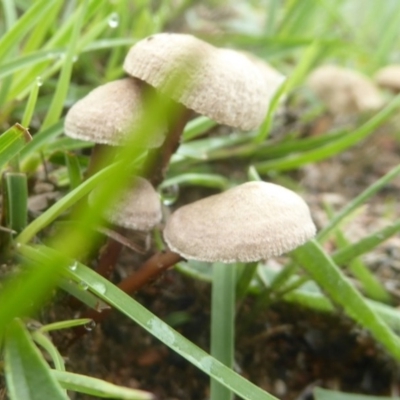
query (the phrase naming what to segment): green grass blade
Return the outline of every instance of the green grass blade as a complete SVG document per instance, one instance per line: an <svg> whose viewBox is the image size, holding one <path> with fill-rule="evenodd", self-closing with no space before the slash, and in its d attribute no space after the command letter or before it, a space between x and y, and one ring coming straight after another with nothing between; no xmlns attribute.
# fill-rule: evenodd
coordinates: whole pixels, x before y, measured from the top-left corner
<svg viewBox="0 0 400 400"><path fill-rule="evenodd" d="M382 177L376 181L365 190L359 195L351 201L339 212L335 215L323 229L321 229L317 235L318 241L323 241L331 231L335 229L341 221L349 215L355 210L369 199L380 190L400 173L400 165L395 167Z"/></svg>
<svg viewBox="0 0 400 400"><path fill-rule="evenodd" d="M67 166L70 185L70 189L72 190L76 188L82 183L83 179L83 178L80 166L79 159L76 155L66 152L65 155L66 166Z"/></svg>
<svg viewBox="0 0 400 400"><path fill-rule="evenodd" d="M315 240L312 240L291 253L295 259L310 275L327 294L332 298L334 302L343 307L346 313L356 321L363 327L369 330L376 340L384 346L396 360L400 360L400 339L368 304L363 297L353 286L334 262L323 250Z"/></svg>
<svg viewBox="0 0 400 400"><path fill-rule="evenodd" d="M371 134L400 107L400 95L398 95L383 109L362 126L350 134L317 149L302 153L293 155L280 159L256 163L255 166L260 173L266 173L272 170L279 171L291 170L310 163L320 161L333 156L341 152L358 143Z"/></svg>
<svg viewBox="0 0 400 400"><path fill-rule="evenodd" d="M43 0L39 0L24 14L21 17L12 27L0 40L0 60L5 60L7 55L14 45L21 42L22 38L28 31L32 29L39 20L43 18L43 17L54 4L54 1Z"/></svg>
<svg viewBox="0 0 400 400"><path fill-rule="evenodd" d="M348 269L360 282L366 295L371 298L382 302L391 303L391 297L382 284L378 279L359 258L353 258L348 264ZM340 228L336 228L336 244L339 249L349 246L350 244L342 230ZM326 203L325 207L329 217L332 218L334 214L332 207Z"/></svg>
<svg viewBox="0 0 400 400"><path fill-rule="evenodd" d="M276 398L256 386L231 370L189 341L141 305L128 295L124 293L107 280L99 276L93 271L82 264L78 264L76 270L64 269L67 276L78 282L85 282L91 291L106 302L120 311L141 326L151 334L212 378L217 380L234 392L240 397L245 400L276 400ZM51 258L55 252L49 249L43 250L39 250L26 246L21 246L20 248L24 255L34 260L38 263L42 262L43 258L47 260L49 254ZM100 283L103 290L98 290Z"/></svg>
<svg viewBox="0 0 400 400"><path fill-rule="evenodd" d="M8 31L13 27L17 20L18 16L16 6L14 0L3 0L2 5L3 3L4 19L6 31Z"/></svg>
<svg viewBox="0 0 400 400"><path fill-rule="evenodd" d="M64 126L64 120L61 120L53 125L47 128L42 130L33 136L33 140L21 150L20 155L20 160L23 161L29 156L33 154L34 152L42 150L51 140L59 135L63 132Z"/></svg>
<svg viewBox="0 0 400 400"><path fill-rule="evenodd" d="M40 86L42 85L41 77L37 77L35 82L32 87L25 109L21 124L25 126L29 127L33 115L37 100Z"/></svg>
<svg viewBox="0 0 400 400"><path fill-rule="evenodd" d="M56 123L60 117L67 93L72 72L73 60L76 50L77 44L87 8L88 0L84 0L81 10L75 22L74 28L71 35L64 62L53 98L52 103L51 103L47 114L42 126L42 130Z"/></svg>
<svg viewBox="0 0 400 400"><path fill-rule="evenodd" d="M281 98L304 80L305 77L316 60L321 51L321 44L317 42L313 42L306 50L303 56L300 60L295 69L288 79L283 83L273 97L270 104L266 117L261 126L257 135L254 139L256 143L260 143L266 139L270 131L272 124L274 114L280 103Z"/></svg>
<svg viewBox="0 0 400 400"><path fill-rule="evenodd" d="M11 400L41 400L45 399L60 400L68 400L68 397L55 378L51 373L49 366L46 363L27 332L20 321L14 320L8 328L5 340L5 366L7 386Z"/></svg>
<svg viewBox="0 0 400 400"><path fill-rule="evenodd" d="M234 325L235 313L235 297L236 275L235 265L220 263L213 264L212 287L211 324L211 336L210 340L211 346L210 354L229 368L233 368L234 358L234 337L235 329ZM233 393L227 388L214 379L211 379L210 392L210 400L229 400L233 399Z"/></svg>
<svg viewBox="0 0 400 400"><path fill-rule="evenodd" d="M9 129L0 136L0 169L7 163L15 157L26 144L28 142L31 140L31 136L26 128L19 124L15 124Z"/></svg>
<svg viewBox="0 0 400 400"><path fill-rule="evenodd" d="M5 185L5 190L3 195L5 206L4 212L6 217L7 226L16 233L20 233L27 226L28 212L28 187L26 174L14 172L7 172L3 177L3 181Z"/></svg>
<svg viewBox="0 0 400 400"><path fill-rule="evenodd" d="M182 138L183 141L188 141L205 133L218 124L214 121L204 116L200 116L190 121L186 126L183 133Z"/></svg>
<svg viewBox="0 0 400 400"><path fill-rule="evenodd" d="M48 336L44 334L41 330L37 330L31 333L31 335L33 340L47 352L50 356L56 369L63 371L65 371L65 364L63 358Z"/></svg>
<svg viewBox="0 0 400 400"><path fill-rule="evenodd" d="M178 175L171 178L165 179L159 187L164 188L175 185L188 185L201 186L218 189L225 190L229 187L229 181L226 177L217 174L189 173L184 174Z"/></svg>
<svg viewBox="0 0 400 400"><path fill-rule="evenodd" d="M56 370L52 370L52 375L65 389L87 394L93 396L103 398L108 398L128 400L154 400L155 398L152 394L144 391L118 386L102 380L79 374Z"/></svg>
<svg viewBox="0 0 400 400"><path fill-rule="evenodd" d="M45 40L47 35L52 36L52 27L54 26L54 22L57 21L57 16L59 12L61 7L63 6L63 2L54 2L54 7L49 10L46 14L46 18L40 20L40 24L37 24L35 28L30 32L29 37L24 45L24 53L30 53L41 47L41 46Z"/></svg>
<svg viewBox="0 0 400 400"><path fill-rule="evenodd" d="M102 170L84 182L78 187L69 193L33 221L24 229L16 239L17 242L26 243L30 240L42 229L51 223L60 215L95 188L100 183L112 176L120 166L119 164L114 164Z"/></svg>
<svg viewBox="0 0 400 400"><path fill-rule="evenodd" d="M258 262L254 262L252 263L246 263L241 270L241 272L237 280L236 287L236 303L240 303L241 300L245 297L249 290L249 287L257 271L258 267Z"/></svg>
<svg viewBox="0 0 400 400"><path fill-rule="evenodd" d="M400 220L398 220L393 223L363 238L357 242L341 248L336 251L331 255L336 264L341 265L351 262L355 258L370 251L385 241L392 236L396 234L400 231Z"/></svg>
<svg viewBox="0 0 400 400"><path fill-rule="evenodd" d="M390 20L386 23L379 41L379 45L374 53L374 57L372 58L371 69L373 71L378 68L381 67L390 62L391 56L391 52L398 42L399 29L400 21L400 10L399 8L390 16Z"/></svg>
<svg viewBox="0 0 400 400"><path fill-rule="evenodd" d="M58 58L65 52L65 49L53 49L51 50L41 50L25 55L21 55L6 62L0 65L0 79L3 79L22 69L27 68L31 68L36 65L44 61L47 61Z"/></svg>
<svg viewBox="0 0 400 400"><path fill-rule="evenodd" d="M301 287L283 295L282 300L293 303L315 310L325 312L334 312L335 308L330 300L320 291L310 290ZM367 303L381 319L385 321L391 328L400 333L400 312L395 308L379 302L373 301L375 300L366 299ZM260 280L269 288L269 283L265 281L264 277L265 273L260 276ZM260 291L260 288L255 288L255 293L259 295Z"/></svg>

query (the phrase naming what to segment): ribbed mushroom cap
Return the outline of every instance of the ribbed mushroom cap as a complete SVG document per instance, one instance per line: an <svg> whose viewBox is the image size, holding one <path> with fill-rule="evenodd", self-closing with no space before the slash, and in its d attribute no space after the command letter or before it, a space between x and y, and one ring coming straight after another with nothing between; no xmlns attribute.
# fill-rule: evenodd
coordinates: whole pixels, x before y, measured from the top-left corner
<svg viewBox="0 0 400 400"><path fill-rule="evenodd" d="M383 106L383 100L378 90L370 79L359 72L331 65L327 65L318 68L311 74L308 80L308 85L325 104L329 111L336 115L349 115L362 112L375 110Z"/></svg>
<svg viewBox="0 0 400 400"><path fill-rule="evenodd" d="M66 116L64 129L65 134L73 138L104 144L117 146L125 144L130 134L135 131L144 115L143 102L143 82L130 78L126 78L107 83L96 88L72 106ZM146 148L157 147L161 145L164 139L165 125L161 121L159 130L139 139L140 147Z"/></svg>
<svg viewBox="0 0 400 400"><path fill-rule="evenodd" d="M103 215L106 220L116 225L129 229L141 231L149 231L161 221L162 215L160 197L151 184L146 180L137 176L132 182L132 186L125 189L120 196L109 208L104 211ZM93 203L93 199L96 195L96 188L89 197L89 203Z"/></svg>
<svg viewBox="0 0 400 400"><path fill-rule="evenodd" d="M233 50L217 48L190 35L182 34L161 33L151 36L136 43L130 50L124 62L124 68L127 73L146 82L185 106L220 123L246 130L255 129L261 124L267 112L270 100L285 78L275 71L260 67L244 54Z"/></svg>
<svg viewBox="0 0 400 400"><path fill-rule="evenodd" d="M377 72L375 76L375 79L378 85L382 86L382 87L390 89L396 92L400 92L400 65L391 65L384 67Z"/></svg>
<svg viewBox="0 0 400 400"><path fill-rule="evenodd" d="M220 194L214 195L184 206L175 211L167 222L164 232L164 238L170 249L187 259L211 262L248 262L261 260L287 252L306 242L315 234L315 226L311 218L309 209L303 199L290 190L275 184L263 182L249 182L228 190Z"/></svg>

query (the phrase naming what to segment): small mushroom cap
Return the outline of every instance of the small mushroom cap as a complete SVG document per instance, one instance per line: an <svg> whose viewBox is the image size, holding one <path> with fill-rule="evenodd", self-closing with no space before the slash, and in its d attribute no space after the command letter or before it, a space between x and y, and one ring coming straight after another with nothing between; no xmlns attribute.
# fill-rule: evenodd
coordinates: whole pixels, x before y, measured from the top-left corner
<svg viewBox="0 0 400 400"><path fill-rule="evenodd" d="M400 65L391 65L384 67L377 72L375 76L375 80L379 86L393 90L395 92L400 92Z"/></svg>
<svg viewBox="0 0 400 400"><path fill-rule="evenodd" d="M270 100L285 78L275 70L262 67L256 63L244 54L233 50L217 48L191 35L181 34L162 33L151 36L136 43L130 50L124 62L124 68L127 73L146 82L185 106L220 123L246 130L255 129L263 122L268 109Z"/></svg>
<svg viewBox="0 0 400 400"><path fill-rule="evenodd" d="M131 186L125 189L118 198L109 208L104 211L103 215L106 220L116 225L129 229L147 232L154 228L161 220L162 216L162 209L159 195L148 181L137 176L133 181ZM96 189L89 195L89 203L93 203L96 193Z"/></svg>
<svg viewBox="0 0 400 400"><path fill-rule="evenodd" d="M184 206L175 211L167 222L164 232L164 238L170 249L187 259L211 262L247 262L256 261L285 253L301 245L315 235L316 228L311 218L309 208L302 198L292 191L275 184L257 181L239 185L220 194L214 195Z"/></svg>
<svg viewBox="0 0 400 400"><path fill-rule="evenodd" d="M73 138L104 144L117 146L125 144L129 137L142 122L144 114L143 82L130 78L126 78L107 83L96 88L72 106L66 116L64 130L65 128L65 134ZM164 140L165 124L160 123L159 130L139 139L141 148L148 148L160 146Z"/></svg>
<svg viewBox="0 0 400 400"><path fill-rule="evenodd" d="M318 68L312 72L308 80L308 85L325 104L329 111L335 115L349 115L378 109L383 106L383 100L378 90L370 79L362 74L356 71L331 65L327 65Z"/></svg>

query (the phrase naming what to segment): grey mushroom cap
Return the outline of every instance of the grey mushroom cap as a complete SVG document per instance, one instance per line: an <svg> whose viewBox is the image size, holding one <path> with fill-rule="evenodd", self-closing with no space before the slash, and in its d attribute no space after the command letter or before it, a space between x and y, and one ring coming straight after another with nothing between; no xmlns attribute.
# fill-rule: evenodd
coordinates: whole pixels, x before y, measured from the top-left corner
<svg viewBox="0 0 400 400"><path fill-rule="evenodd" d="M124 62L124 68L127 73L146 82L171 98L187 107L220 123L246 130L256 129L262 123L268 110L270 100L284 80L284 76L270 67L263 66L262 61L256 62L245 54L229 49L217 48L193 36L186 34L161 33L149 37L138 42L131 48Z"/></svg>
<svg viewBox="0 0 400 400"><path fill-rule="evenodd" d="M389 65L382 68L377 72L375 76L375 80L379 86L392 90L395 92L400 92L400 64L392 64L394 65Z"/></svg>
<svg viewBox="0 0 400 400"><path fill-rule="evenodd" d="M144 116L144 96L143 89L144 83L138 80L131 78L125 78L102 85L93 90L80 100L73 105L66 115L64 129L66 135L73 138L103 144L117 146L124 145L127 141L131 139L130 134L135 133L140 134L138 141L140 148L151 148L160 146L163 142L166 130L166 125L160 120L160 128L156 131L148 135L144 135L136 130L141 123Z"/></svg>
<svg viewBox="0 0 400 400"><path fill-rule="evenodd" d="M230 189L222 193L205 198L184 206L175 211L168 220L164 232L164 238L170 249L187 259L210 262L249 262L265 259L283 254L303 244L315 235L316 229L311 217L309 208L302 198L294 192L281 186L270 183L257 181L243 184Z"/></svg>
<svg viewBox="0 0 400 400"><path fill-rule="evenodd" d="M326 106L329 111L335 115L347 115L376 110L383 106L384 102L382 97L379 91L372 81L366 76L357 71L333 65L324 65L314 70L309 77L308 82L309 86Z"/></svg>
<svg viewBox="0 0 400 400"><path fill-rule="evenodd" d="M159 194L155 190L151 184L146 180L137 176L128 188L124 189L115 201L104 211L103 215L106 220L118 226L129 229L147 232L153 229L162 219L162 208ZM93 203L96 193L100 189L96 189L89 195L89 203Z"/></svg>

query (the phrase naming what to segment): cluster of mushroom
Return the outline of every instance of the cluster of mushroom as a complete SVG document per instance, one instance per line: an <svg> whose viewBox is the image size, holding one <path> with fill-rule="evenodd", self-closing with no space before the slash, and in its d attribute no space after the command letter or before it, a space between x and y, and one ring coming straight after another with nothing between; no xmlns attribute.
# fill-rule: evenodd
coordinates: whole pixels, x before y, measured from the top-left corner
<svg viewBox="0 0 400 400"><path fill-rule="evenodd" d="M375 74L375 82L367 76L357 71L350 69L334 65L324 65L314 70L310 75L308 81L308 85L310 88L325 105L330 113L335 116L349 116L380 109L384 104L384 99L377 86L388 89L396 93L400 91L400 65L392 65L384 67Z"/></svg>
<svg viewBox="0 0 400 400"><path fill-rule="evenodd" d="M105 84L92 91L69 110L65 122L65 133L71 137L95 142L101 145L120 146L132 141L131 135L133 128L146 114L146 91L154 91L161 96L168 96L181 116L161 121L156 130L150 134L138 137L138 143L153 153L151 159L158 161L162 165L149 165L143 172L143 176L134 178L132 189L126 189L122 197L106 212L105 217L111 222L131 229L149 231L160 222L162 217L160 200L154 188L161 182L171 156L177 147L185 124L194 113L202 114L220 123L244 130L257 129L264 119L271 99L284 80L283 76L261 60L234 50L217 48L190 35L161 33L154 35L140 41L131 48L124 62L124 68L130 77ZM169 263L182 259L195 259L204 261L243 262L260 260L286 252L302 244L316 233L308 207L297 194L280 186L264 182L249 182L180 208L171 215L164 230L164 238L170 249L163 254L174 254Z"/></svg>

